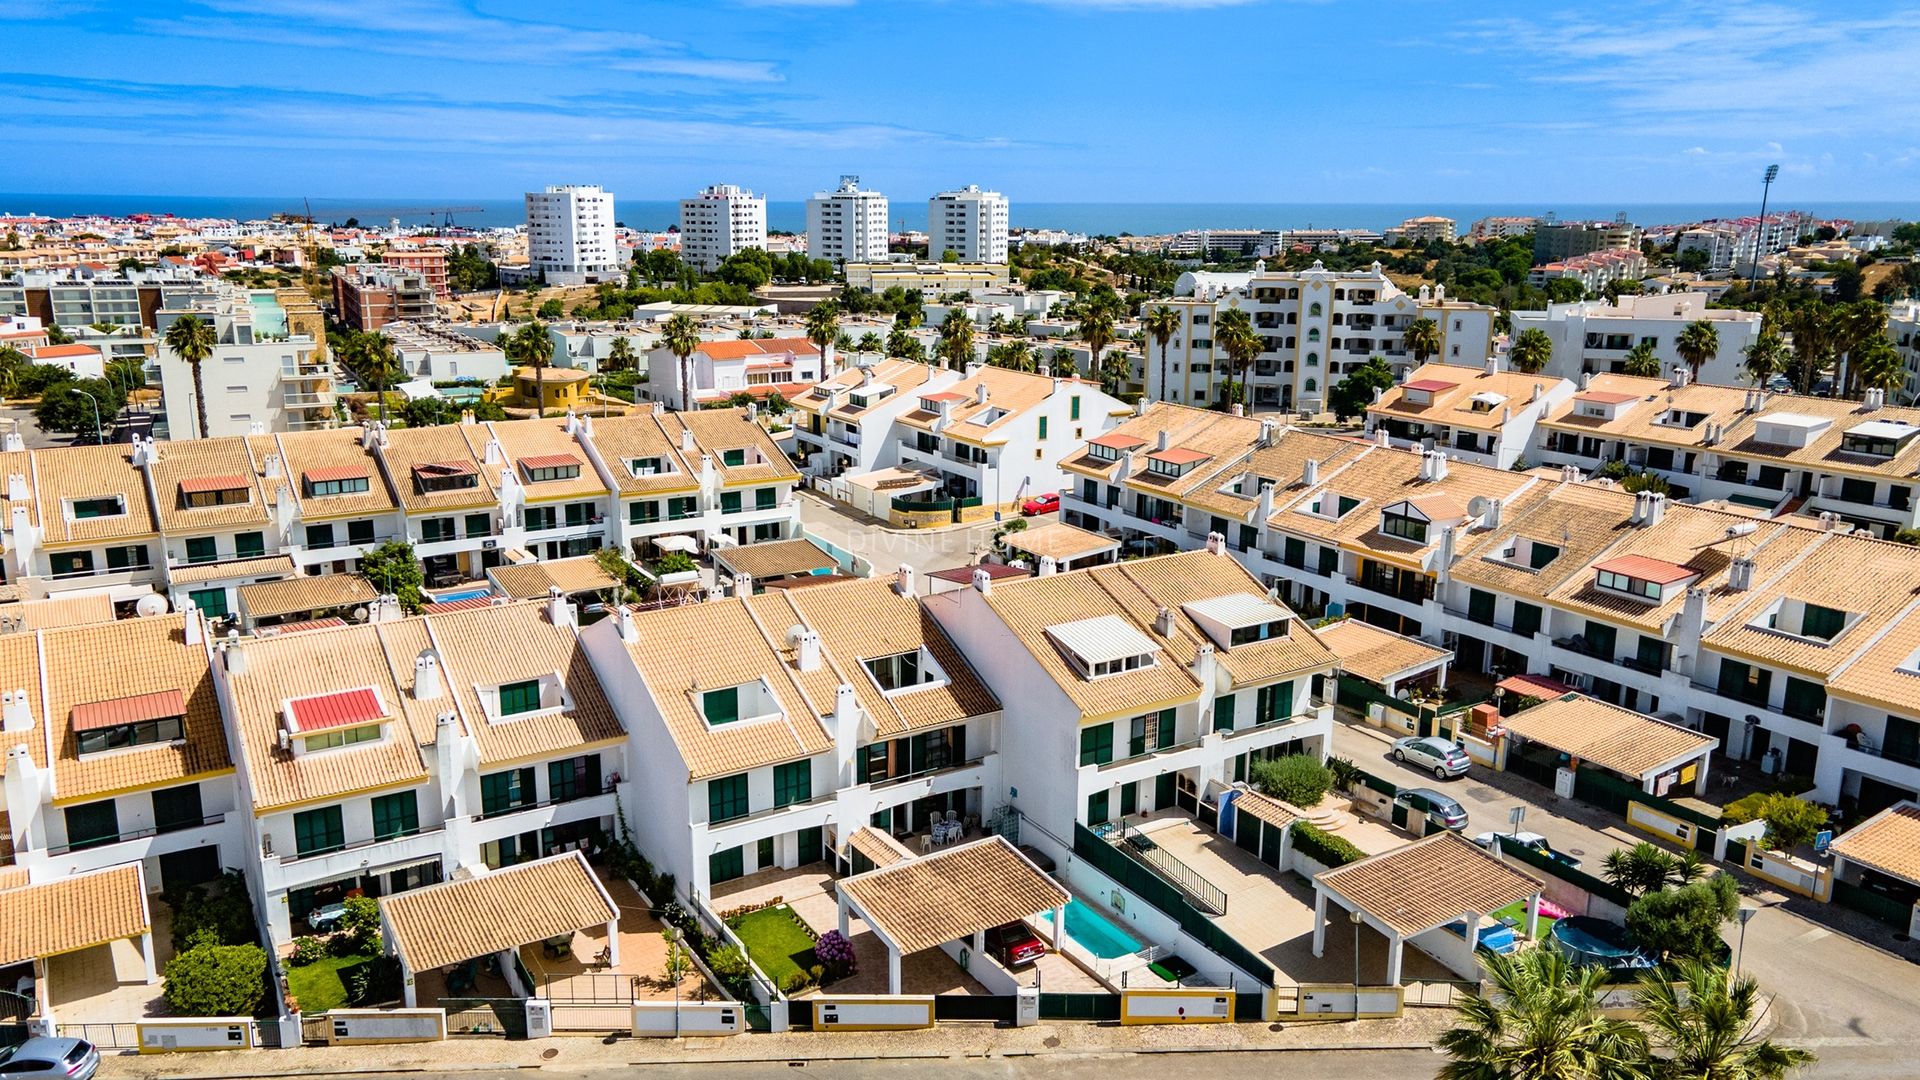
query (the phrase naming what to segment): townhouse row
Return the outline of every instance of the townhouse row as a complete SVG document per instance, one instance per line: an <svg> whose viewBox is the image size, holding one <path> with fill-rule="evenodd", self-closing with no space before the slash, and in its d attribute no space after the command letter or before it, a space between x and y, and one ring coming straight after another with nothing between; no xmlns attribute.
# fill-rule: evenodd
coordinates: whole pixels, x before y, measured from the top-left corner
<svg viewBox="0 0 1920 1080"><path fill-rule="evenodd" d="M684 535L700 546L790 538L799 534L794 468L749 410L705 410L682 414L653 410L617 417L574 417L392 429L373 422L359 428L26 451L16 443L0 455L0 475L6 478L3 577L25 598L104 595L125 615L160 593L175 611L189 603L216 619L239 617L241 588L261 582L352 572L371 548L396 538L413 543L431 586L453 586L513 560L564 558L607 546L641 554L652 539Z"/></svg>
<svg viewBox="0 0 1920 1080"><path fill-rule="evenodd" d="M912 571L643 612L625 610L585 627L564 597L405 617L385 605L371 622L260 637L218 638L200 611L0 636L5 858L34 885L105 867L140 864L148 890L178 889L234 869L244 873L277 946L332 921L348 894L384 896L577 848L595 854L626 835L691 898L754 871L843 859L852 833L871 826L927 848L936 824L978 835L1020 816L1058 836L1126 814L1211 803L1263 756L1328 750L1333 653L1231 557L1199 551L1011 582L981 575L972 587L920 598Z"/></svg>
<svg viewBox="0 0 1920 1080"><path fill-rule="evenodd" d="M1063 493L1063 517L1074 525L1172 549L1203 548L1214 538L1303 614L1342 614L1454 649L1456 673L1541 674L1610 702L1674 720L1717 737L1730 755L1806 781L1800 789L1864 815L1920 792L1920 549L1864 536L1833 515L1766 518L1745 507L1686 504L1581 478L1577 467L1493 470L1430 450L1393 448L1384 429L1372 440L1327 436L1256 420L1161 403L1119 426L1063 465L1076 479Z"/></svg>

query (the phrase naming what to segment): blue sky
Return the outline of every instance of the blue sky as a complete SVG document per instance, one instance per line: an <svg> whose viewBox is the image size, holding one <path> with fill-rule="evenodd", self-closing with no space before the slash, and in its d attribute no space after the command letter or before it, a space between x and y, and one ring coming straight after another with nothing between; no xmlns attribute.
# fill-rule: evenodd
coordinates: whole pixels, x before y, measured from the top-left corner
<svg viewBox="0 0 1920 1080"><path fill-rule="evenodd" d="M881 190L916 193L975 181L1029 201L1674 201L1748 195L1765 163L1778 161L1797 198L1908 199L1920 191L1920 81L1913 78L1920 3L1442 3L1435 0L705 0L1 0L3 189L47 192L504 198L552 181L600 182L626 199L676 198L708 182L740 182L779 200L796 199L850 171Z"/></svg>

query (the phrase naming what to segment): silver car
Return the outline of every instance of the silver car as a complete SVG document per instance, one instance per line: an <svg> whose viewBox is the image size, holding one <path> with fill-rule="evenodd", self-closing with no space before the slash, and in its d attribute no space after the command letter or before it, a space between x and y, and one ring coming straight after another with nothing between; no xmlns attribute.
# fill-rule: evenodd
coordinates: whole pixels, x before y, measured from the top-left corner
<svg viewBox="0 0 1920 1080"><path fill-rule="evenodd" d="M1427 736L1401 738L1394 743L1390 755L1394 761L1430 771L1438 780L1467 774L1471 762L1464 750L1442 738Z"/></svg>
<svg viewBox="0 0 1920 1080"><path fill-rule="evenodd" d="M0 1050L0 1075L8 1079L40 1080L45 1077L54 1080L91 1080L99 1068L100 1056L94 1045L84 1040L53 1037L34 1037L8 1050Z"/></svg>

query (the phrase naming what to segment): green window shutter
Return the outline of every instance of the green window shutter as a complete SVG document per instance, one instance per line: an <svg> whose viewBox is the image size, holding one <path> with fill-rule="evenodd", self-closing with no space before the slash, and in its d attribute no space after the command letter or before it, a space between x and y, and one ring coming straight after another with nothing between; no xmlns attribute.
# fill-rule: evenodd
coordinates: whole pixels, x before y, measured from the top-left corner
<svg viewBox="0 0 1920 1080"><path fill-rule="evenodd" d="M756 488L755 495L755 508L762 510L776 508L778 492L776 488Z"/></svg>
<svg viewBox="0 0 1920 1080"><path fill-rule="evenodd" d="M305 546L314 549L323 549L333 546L333 535L332 524L309 524L305 530Z"/></svg>
<svg viewBox="0 0 1920 1080"><path fill-rule="evenodd" d="M1593 655L1610 660L1614 657L1617 644L1617 630L1610 625L1588 620L1586 624L1585 635L1586 642Z"/></svg>
<svg viewBox="0 0 1920 1080"><path fill-rule="evenodd" d="M1087 803L1087 821L1090 826L1104 823L1110 819L1110 793L1106 789L1090 794Z"/></svg>
<svg viewBox="0 0 1920 1080"><path fill-rule="evenodd" d="M1496 597L1491 593L1478 589L1470 589L1468 615L1470 621L1484 625L1492 625L1495 620Z"/></svg>
<svg viewBox="0 0 1920 1080"><path fill-rule="evenodd" d="M1155 745L1162 748L1173 745L1176 739L1175 709L1170 708L1160 711L1158 733Z"/></svg>
<svg viewBox="0 0 1920 1080"><path fill-rule="evenodd" d="M355 545L362 545L374 543L375 538L375 523L371 520L358 520L348 522L348 543Z"/></svg>
<svg viewBox="0 0 1920 1080"><path fill-rule="evenodd" d="M203 563L217 561L218 557L216 538L208 537L197 537L186 539L186 555L188 563Z"/></svg>
<svg viewBox="0 0 1920 1080"><path fill-rule="evenodd" d="M248 532L235 535L236 557L241 558L258 558L264 556L265 551L264 534L260 532Z"/></svg>
<svg viewBox="0 0 1920 1080"><path fill-rule="evenodd" d="M533 775L530 767L501 772L482 776L483 815L491 815L526 805L533 801Z"/></svg>
<svg viewBox="0 0 1920 1080"><path fill-rule="evenodd" d="M1273 718L1277 720L1291 719L1293 712L1294 685L1291 680L1277 685L1277 711Z"/></svg>
<svg viewBox="0 0 1920 1080"><path fill-rule="evenodd" d="M341 808L336 805L296 813L294 819L297 855L304 856L334 850L344 846L344 835Z"/></svg>
<svg viewBox="0 0 1920 1080"><path fill-rule="evenodd" d="M724 450L722 457L722 464L729 467L737 467L745 465L745 452L744 448Z"/></svg>
<svg viewBox="0 0 1920 1080"><path fill-rule="evenodd" d="M1795 718L1810 721L1817 721L1821 718L1826 705L1827 695L1825 688L1819 684L1789 676L1785 682L1782 710Z"/></svg>
<svg viewBox="0 0 1920 1080"><path fill-rule="evenodd" d="M465 516L464 528L467 536L486 536L492 533L492 520L490 514L483 513L472 513Z"/></svg>
<svg viewBox="0 0 1920 1080"><path fill-rule="evenodd" d="M419 831L417 792L407 791L377 797L372 800L372 809L375 839L381 839L411 835Z"/></svg>
<svg viewBox="0 0 1920 1080"><path fill-rule="evenodd" d="M499 690L499 708L501 716L512 716L538 710L540 706L540 685L538 679L503 685Z"/></svg>
<svg viewBox="0 0 1920 1080"><path fill-rule="evenodd" d="M1667 648L1666 642L1660 638L1642 635L1639 639L1636 657L1639 663L1645 668L1653 670L1666 670Z"/></svg>
<svg viewBox="0 0 1920 1080"><path fill-rule="evenodd" d="M715 884L733 880L744 876L744 849L738 846L709 855L710 882Z"/></svg>
<svg viewBox="0 0 1920 1080"><path fill-rule="evenodd" d="M1080 396L1075 395L1070 397L1070 419L1077 421L1081 418L1081 407L1082 401Z"/></svg>
<svg viewBox="0 0 1920 1080"><path fill-rule="evenodd" d="M744 816L748 813L748 778L746 774L737 774L708 781L710 822L722 822Z"/></svg>
<svg viewBox="0 0 1920 1080"><path fill-rule="evenodd" d="M1215 702L1213 727L1213 731L1233 731L1235 700L1234 695L1226 694L1218 697Z"/></svg>
<svg viewBox="0 0 1920 1080"><path fill-rule="evenodd" d="M1547 565L1560 554L1558 548L1550 545L1535 543L1530 546L1530 568L1537 570Z"/></svg>
<svg viewBox="0 0 1920 1080"><path fill-rule="evenodd" d="M1044 416L1038 417L1038 439L1043 440L1047 438L1048 434L1048 418Z"/></svg>
<svg viewBox="0 0 1920 1080"><path fill-rule="evenodd" d="M117 841L119 832L115 802L111 799L66 808L64 816L68 835L68 846L75 851Z"/></svg>
<svg viewBox="0 0 1920 1080"><path fill-rule="evenodd" d="M774 771L775 791L775 805L782 807L808 801L811 797L811 761L802 760L776 766Z"/></svg>
<svg viewBox="0 0 1920 1080"><path fill-rule="evenodd" d="M1297 568L1304 568L1306 547L1305 540L1293 537L1285 537L1283 543L1283 561L1286 566Z"/></svg>
<svg viewBox="0 0 1920 1080"><path fill-rule="evenodd" d="M1845 623L1845 613L1840 611L1808 603L1804 609L1801 631L1803 636L1818 638L1824 640L1830 640L1840 632Z"/></svg>
<svg viewBox="0 0 1920 1080"><path fill-rule="evenodd" d="M1321 574L1331 576L1339 573L1339 552L1337 548L1327 547L1320 547L1318 557L1318 569Z"/></svg>
<svg viewBox="0 0 1920 1080"><path fill-rule="evenodd" d="M702 707L708 726L719 726L739 720L738 687L730 687L717 690L707 691L702 694Z"/></svg>
<svg viewBox="0 0 1920 1080"><path fill-rule="evenodd" d="M1093 765L1106 764L1112 760L1113 726L1110 722L1081 729L1079 765Z"/></svg>
<svg viewBox="0 0 1920 1080"><path fill-rule="evenodd" d="M742 507L742 497L740 492L736 491L721 492L720 500L722 513L735 513L740 511Z"/></svg>
<svg viewBox="0 0 1920 1080"><path fill-rule="evenodd" d="M1718 691L1721 696L1736 698L1744 698L1748 677L1748 665L1742 662L1723 658L1720 663L1718 682Z"/></svg>
<svg viewBox="0 0 1920 1080"><path fill-rule="evenodd" d="M1515 633L1524 637L1530 637L1538 633L1542 624L1542 609L1536 605L1516 601L1513 612L1513 628Z"/></svg>
<svg viewBox="0 0 1920 1080"><path fill-rule="evenodd" d="M208 618L225 618L229 613L227 591L223 586L188 592L188 596L198 610Z"/></svg>
<svg viewBox="0 0 1920 1080"><path fill-rule="evenodd" d="M181 786L157 790L152 793L156 832L162 833L200 825L205 819L202 806L199 784L188 784Z"/></svg>

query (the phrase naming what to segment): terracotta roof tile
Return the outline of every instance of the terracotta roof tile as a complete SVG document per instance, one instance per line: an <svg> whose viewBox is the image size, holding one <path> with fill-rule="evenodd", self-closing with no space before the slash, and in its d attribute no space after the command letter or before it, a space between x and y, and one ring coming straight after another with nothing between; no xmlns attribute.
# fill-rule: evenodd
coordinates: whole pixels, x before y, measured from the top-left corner
<svg viewBox="0 0 1920 1080"><path fill-rule="evenodd" d="M0 966L69 953L146 933L151 927L141 868L138 863L78 874L0 891Z"/></svg>
<svg viewBox="0 0 1920 1080"><path fill-rule="evenodd" d="M546 939L616 922L621 914L579 852L571 852L461 880L446 882L381 898L381 907L394 934L396 950L412 971L428 971Z"/></svg>
<svg viewBox="0 0 1920 1080"><path fill-rule="evenodd" d="M1691 757L1703 757L1719 744L1716 738L1579 694L1569 694L1537 704L1501 722L1510 735L1539 743L1574 757L1641 780Z"/></svg>
<svg viewBox="0 0 1920 1080"><path fill-rule="evenodd" d="M1505 863L1453 832L1443 832L1400 848L1317 874L1314 881L1406 937L1422 933L1469 914L1485 915L1544 890L1540 881Z"/></svg>
<svg viewBox="0 0 1920 1080"><path fill-rule="evenodd" d="M1064 907L1070 899L1069 893L1030 862L1002 837L995 836L929 855L911 859L838 881L837 889L858 905L869 921L904 953L912 953L969 937L976 932Z"/></svg>

